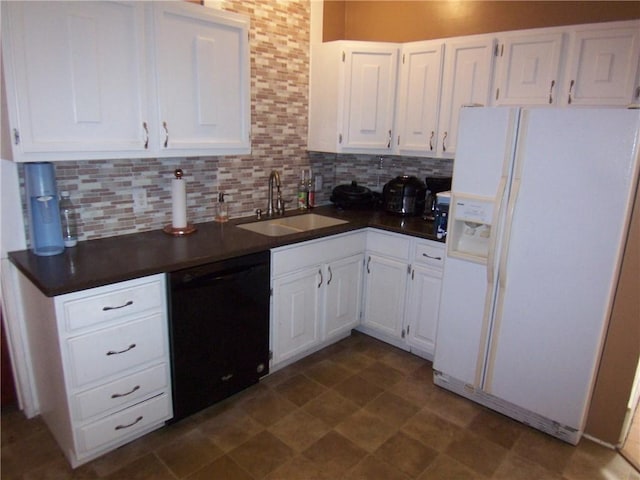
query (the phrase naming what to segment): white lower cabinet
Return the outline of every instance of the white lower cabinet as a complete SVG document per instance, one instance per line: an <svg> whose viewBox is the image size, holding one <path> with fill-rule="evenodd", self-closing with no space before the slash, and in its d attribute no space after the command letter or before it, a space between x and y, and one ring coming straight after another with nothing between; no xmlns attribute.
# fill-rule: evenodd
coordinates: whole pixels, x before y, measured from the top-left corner
<svg viewBox="0 0 640 480"><path fill-rule="evenodd" d="M423 357L431 359L434 353L444 253L444 244L393 233L371 230L368 234L365 258L364 301L363 313L359 330L398 347L411 351Z"/></svg>
<svg viewBox="0 0 640 480"><path fill-rule="evenodd" d="M432 359L435 351L435 342L438 319L440 297L444 258L444 244L425 240L414 240L412 259L412 265L405 318L407 341L411 350L419 355Z"/></svg>
<svg viewBox="0 0 640 480"><path fill-rule="evenodd" d="M274 361L277 363L305 351L318 343L319 339L320 305L320 287L321 265L315 266L277 278L273 281L274 301L273 305L275 322L274 327Z"/></svg>
<svg viewBox="0 0 640 480"><path fill-rule="evenodd" d="M405 304L405 296L407 280L408 260L385 257L368 251L366 257L365 297L364 314L361 325L369 327L382 334L397 339L404 338L403 329L403 320Z"/></svg>
<svg viewBox="0 0 640 480"><path fill-rule="evenodd" d="M172 415L172 411L165 276L160 274L49 298L45 296L25 277L20 275L21 289L23 293L27 333L30 346L39 412L74 468L162 426Z"/></svg>
<svg viewBox="0 0 640 480"><path fill-rule="evenodd" d="M358 322L361 301L362 255L365 243L365 232L355 232L280 248L272 250L272 335L273 371L348 335Z"/></svg>
<svg viewBox="0 0 640 480"><path fill-rule="evenodd" d="M326 286L324 334L324 338L334 338L348 333L359 323L360 307L362 295L362 288L363 254L357 254L327 264L327 282Z"/></svg>

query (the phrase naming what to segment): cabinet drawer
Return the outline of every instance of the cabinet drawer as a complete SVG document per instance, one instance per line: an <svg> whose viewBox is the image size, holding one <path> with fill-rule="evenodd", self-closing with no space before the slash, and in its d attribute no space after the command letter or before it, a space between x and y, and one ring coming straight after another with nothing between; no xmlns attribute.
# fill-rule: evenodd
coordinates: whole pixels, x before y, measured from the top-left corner
<svg viewBox="0 0 640 480"><path fill-rule="evenodd" d="M170 418L171 414L170 400L168 394L162 394L103 419L77 429L78 436L79 450L87 452L128 437L154 424Z"/></svg>
<svg viewBox="0 0 640 480"><path fill-rule="evenodd" d="M443 266L445 253L443 245L437 245L429 243L417 243L415 247L414 258L414 263L421 264L442 268Z"/></svg>
<svg viewBox="0 0 640 480"><path fill-rule="evenodd" d="M165 343L163 333L166 329L162 314L158 313L109 328L73 338L67 341L69 356L69 367L74 386L80 386L87 383L142 364L165 355Z"/></svg>
<svg viewBox="0 0 640 480"><path fill-rule="evenodd" d="M159 390L167 387L168 369L166 362L155 366L79 394L73 397L75 419L80 421L85 420L96 415L140 400Z"/></svg>
<svg viewBox="0 0 640 480"><path fill-rule="evenodd" d="M95 289L98 293L78 297L63 301L63 308L67 331L72 331L121 317L136 314L151 309L162 308L165 294L161 280L156 280L137 285L127 286L126 282L122 284L122 288L115 290L111 287L104 288L104 293L99 293L101 289Z"/></svg>
<svg viewBox="0 0 640 480"><path fill-rule="evenodd" d="M410 238L408 237L390 234L369 231L367 237L367 251L374 252L380 254L405 260L409 260L410 242Z"/></svg>

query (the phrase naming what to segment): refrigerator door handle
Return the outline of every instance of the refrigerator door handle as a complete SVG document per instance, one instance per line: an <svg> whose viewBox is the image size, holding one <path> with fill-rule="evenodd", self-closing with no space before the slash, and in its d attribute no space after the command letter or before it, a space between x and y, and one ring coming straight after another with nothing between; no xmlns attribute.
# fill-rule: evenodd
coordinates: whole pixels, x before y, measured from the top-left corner
<svg viewBox="0 0 640 480"><path fill-rule="evenodd" d="M503 312L505 293L507 282L506 265L508 260L511 231L516 204L518 199L521 181L519 177L513 179L511 193L509 201L504 238L504 246L501 250L498 271L498 289L496 301L496 307L492 330L492 339L496 339L500 330ZM491 341L488 350L485 374L482 387L487 393L491 393L492 378L495 361L495 346Z"/></svg>
<svg viewBox="0 0 640 480"><path fill-rule="evenodd" d="M489 241L489 245L486 265L487 285L485 297L480 340L478 347L474 385L475 388L481 388L483 381L484 367L488 349L489 328L492 314L493 302L493 289L490 287L494 284L495 274L495 258L497 245L498 227L502 214L504 202L504 197L508 178L504 174L500 180L498 189L494 204L494 211L496 214L493 219Z"/></svg>

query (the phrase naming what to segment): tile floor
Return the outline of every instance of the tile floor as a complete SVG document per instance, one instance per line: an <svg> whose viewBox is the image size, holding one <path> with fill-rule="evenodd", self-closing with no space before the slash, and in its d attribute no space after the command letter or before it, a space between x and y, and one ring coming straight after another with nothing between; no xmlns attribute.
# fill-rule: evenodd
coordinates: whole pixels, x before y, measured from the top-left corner
<svg viewBox="0 0 640 480"><path fill-rule="evenodd" d="M260 383L229 399L200 413L152 433L72 471L40 418L27 421L18 410L3 411L1 418L1 479L120 479L297 480L377 479L392 480L482 479L591 480L640 480L640 475L618 454L587 440L574 447L490 411L433 385L431 363L361 334L355 333L348 338L269 376Z"/></svg>

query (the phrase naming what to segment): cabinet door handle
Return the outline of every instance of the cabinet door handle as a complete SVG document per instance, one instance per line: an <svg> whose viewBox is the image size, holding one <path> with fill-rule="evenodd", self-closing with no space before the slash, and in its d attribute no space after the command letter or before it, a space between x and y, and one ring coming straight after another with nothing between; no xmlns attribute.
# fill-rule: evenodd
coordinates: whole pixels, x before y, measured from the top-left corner
<svg viewBox="0 0 640 480"><path fill-rule="evenodd" d="M332 279L332 271L330 266L328 266L329 278L327 282L327 286L328 285L331 283Z"/></svg>
<svg viewBox="0 0 640 480"><path fill-rule="evenodd" d="M107 311L119 309L129 306L133 305L133 301L129 300L131 301L128 301L124 304L117 306L114 307L110 306L106 306L102 308L103 311Z"/></svg>
<svg viewBox="0 0 640 480"><path fill-rule="evenodd" d="M443 152L446 152L446 146L445 141L448 135L448 132L444 132L442 142L442 148Z"/></svg>
<svg viewBox="0 0 640 480"><path fill-rule="evenodd" d="M129 424L125 425L119 425L115 427L115 430L119 430L128 428L136 424L142 420L143 418L143 416L139 416L136 420Z"/></svg>
<svg viewBox="0 0 640 480"><path fill-rule="evenodd" d="M233 378L233 374L228 374L223 376L222 375L221 379L223 382L227 382L228 381L232 378Z"/></svg>
<svg viewBox="0 0 640 480"><path fill-rule="evenodd" d="M571 80L570 85L568 96L568 104L571 104L572 102L572 90L574 86L575 82L575 80Z"/></svg>
<svg viewBox="0 0 640 480"><path fill-rule="evenodd" d="M144 148L148 150L149 136L148 126L146 122L143 122L143 128L145 132Z"/></svg>
<svg viewBox="0 0 640 480"><path fill-rule="evenodd" d="M422 253L422 256L426 257L426 258L438 260L442 260L442 257L438 256L432 256L425 253Z"/></svg>
<svg viewBox="0 0 640 480"><path fill-rule="evenodd" d="M169 135L167 124L167 122L165 121L163 121L163 127L165 131L165 135L164 148L167 148L168 145Z"/></svg>
<svg viewBox="0 0 640 480"><path fill-rule="evenodd" d="M318 285L318 288L320 288L323 282L322 268L321 270L320 268L318 272L320 276L320 281Z"/></svg>
<svg viewBox="0 0 640 480"><path fill-rule="evenodd" d="M107 357L108 356L125 353L131 350L136 347L136 344L134 343L132 344L131 344L125 349L119 351L115 351L111 350L106 353Z"/></svg>
<svg viewBox="0 0 640 480"><path fill-rule="evenodd" d="M111 395L111 398L114 399L127 396L131 394L140 389L140 387L139 385L135 385L129 392L123 393L115 393Z"/></svg>
<svg viewBox="0 0 640 480"><path fill-rule="evenodd" d="M370 272L370 268L371 256L369 256L368 259L366 267L368 275L369 274L372 272Z"/></svg>
<svg viewBox="0 0 640 480"><path fill-rule="evenodd" d="M553 103L553 99L552 92L555 85L555 80L552 80L551 83L549 93L549 98L548 103L551 104Z"/></svg>
<svg viewBox="0 0 640 480"><path fill-rule="evenodd" d="M388 141L387 148L391 148L390 147L392 139L392 130L389 130L388 133Z"/></svg>
<svg viewBox="0 0 640 480"><path fill-rule="evenodd" d="M433 151L433 140L435 133L434 131L431 131L431 134L429 140L429 147L430 151Z"/></svg>

